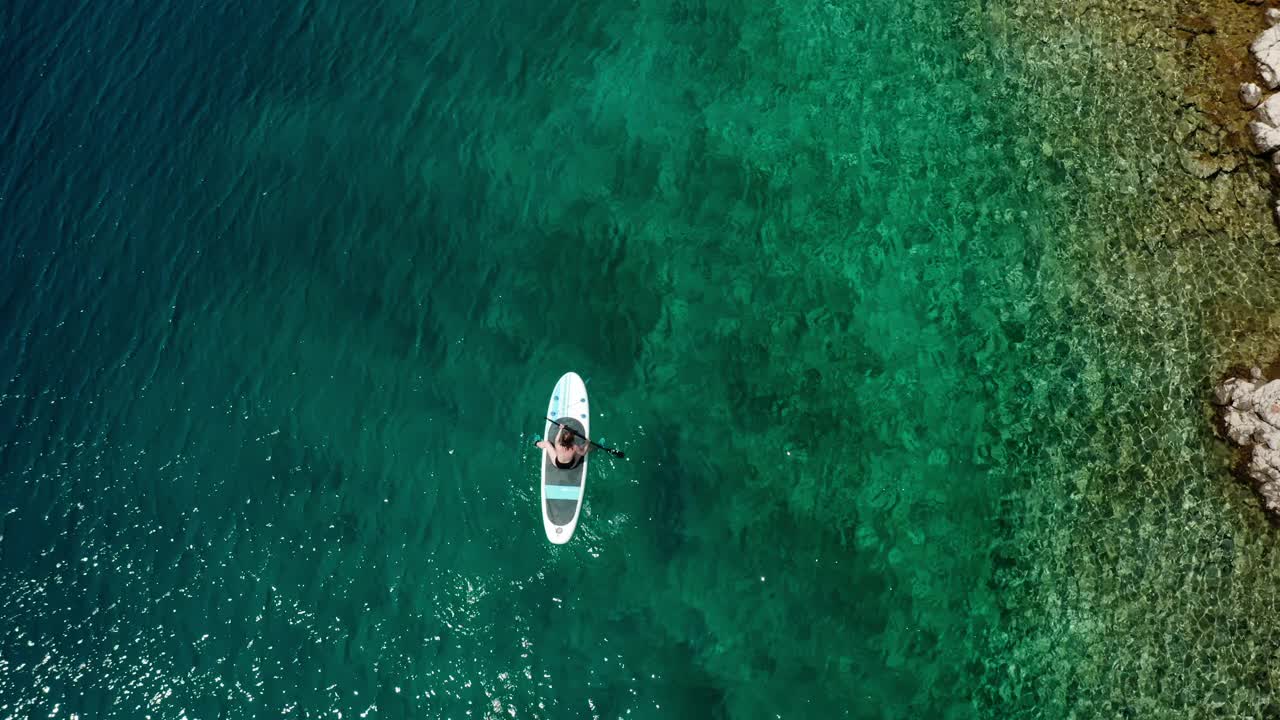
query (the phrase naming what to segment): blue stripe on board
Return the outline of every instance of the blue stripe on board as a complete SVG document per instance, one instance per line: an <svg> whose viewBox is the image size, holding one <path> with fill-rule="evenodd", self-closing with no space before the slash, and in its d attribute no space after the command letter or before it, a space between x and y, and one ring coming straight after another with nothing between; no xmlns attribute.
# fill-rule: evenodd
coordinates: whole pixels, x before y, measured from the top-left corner
<svg viewBox="0 0 1280 720"><path fill-rule="evenodd" d="M557 500L579 500L581 493L581 486L546 485L546 498Z"/></svg>

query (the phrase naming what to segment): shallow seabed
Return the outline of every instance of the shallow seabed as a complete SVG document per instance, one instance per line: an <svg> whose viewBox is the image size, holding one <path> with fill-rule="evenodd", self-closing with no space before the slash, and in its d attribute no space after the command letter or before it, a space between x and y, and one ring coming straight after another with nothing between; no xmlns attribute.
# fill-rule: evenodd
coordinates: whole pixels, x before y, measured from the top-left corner
<svg viewBox="0 0 1280 720"><path fill-rule="evenodd" d="M0 717L189 717L1195 717L1280 715L1274 657L1280 647L1278 542L1212 431L1208 388L1230 366L1280 355L1274 283L1278 267L1264 168L1240 149L1243 118L1228 96L1261 9L1232 3L1173 11L1082 3L571 2L66 5L20 2L0 10L0 84L10 171L0 177L4 354L0 354ZM568 368L587 378L598 434L630 459L592 458L584 518L572 544L554 549L541 537L534 436L551 385Z"/></svg>
<svg viewBox="0 0 1280 720"><path fill-rule="evenodd" d="M1025 68L1022 80L1047 119L1046 153L1064 159L1076 197L1060 220L1055 257L1066 278L1058 303L1072 330L1058 336L1072 362L1039 375L1029 447L1006 469L1030 484L1009 503L1012 529L995 556L1003 610L986 689L1003 714L1031 717L1280 717L1273 658L1279 647L1277 534L1246 487L1229 476L1233 459L1214 436L1207 398L1213 384L1232 367L1269 364L1277 355L1276 230L1268 214L1272 183L1262 163L1249 156L1242 130L1247 117L1233 98L1238 82L1254 79L1246 45L1264 27L1259 6L1212 2L1164 8L1068 3L1050 9L1015 3L996 8L991 19Z"/></svg>

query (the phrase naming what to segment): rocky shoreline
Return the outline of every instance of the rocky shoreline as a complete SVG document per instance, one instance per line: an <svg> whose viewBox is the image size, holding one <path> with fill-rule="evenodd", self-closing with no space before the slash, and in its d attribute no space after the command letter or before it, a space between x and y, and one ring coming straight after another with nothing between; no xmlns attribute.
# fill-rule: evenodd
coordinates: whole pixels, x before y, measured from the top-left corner
<svg viewBox="0 0 1280 720"><path fill-rule="evenodd" d="M1256 151L1263 156L1269 156L1272 174L1280 176L1280 154L1275 151L1280 148L1280 92L1265 96L1263 88L1253 82L1244 82L1239 89L1238 96L1245 109L1254 111L1255 119L1248 123L1249 135ZM1263 13L1268 26L1250 45L1250 54L1253 59L1258 74L1265 88L1273 91L1280 87L1280 9L1270 8ZM1273 205L1273 217L1280 223L1280 202Z"/></svg>
<svg viewBox="0 0 1280 720"><path fill-rule="evenodd" d="M1214 401L1221 408L1222 430L1229 439L1248 453L1247 462L1242 463L1241 471L1261 497L1264 508L1273 519L1280 520L1280 379L1265 381L1261 369L1255 367L1250 372L1250 378L1230 377L1217 387Z"/></svg>
<svg viewBox="0 0 1280 720"><path fill-rule="evenodd" d="M1240 371L1222 381L1214 391L1214 402L1219 407L1220 433L1244 451L1237 473L1250 483L1261 499L1265 511L1273 522L1280 522L1280 379L1267 380L1261 368L1252 367L1246 379ZM1247 123L1248 134L1256 153L1266 158L1273 178L1280 176L1280 93L1272 91L1280 90L1280 9L1269 8L1264 11L1267 28L1249 44L1249 54L1261 83L1247 81L1240 84L1237 97L1245 110L1252 111L1253 119ZM1280 225L1280 203L1273 194L1272 212L1275 222Z"/></svg>

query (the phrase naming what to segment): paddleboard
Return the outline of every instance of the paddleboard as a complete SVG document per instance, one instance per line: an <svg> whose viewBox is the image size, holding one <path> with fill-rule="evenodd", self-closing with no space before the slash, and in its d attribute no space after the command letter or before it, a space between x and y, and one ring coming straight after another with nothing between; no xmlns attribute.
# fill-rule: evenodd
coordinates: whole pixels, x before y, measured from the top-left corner
<svg viewBox="0 0 1280 720"><path fill-rule="evenodd" d="M541 503L545 534L553 544L565 544L575 531L584 498L585 484L588 456L584 456L578 466L567 470L557 467L551 455L544 450L540 452L541 474ZM568 427L578 434L580 445L589 437L589 406L584 382L575 372L568 372L561 377L554 387L548 406L543 438L548 442L554 442L560 428L549 420L554 420Z"/></svg>

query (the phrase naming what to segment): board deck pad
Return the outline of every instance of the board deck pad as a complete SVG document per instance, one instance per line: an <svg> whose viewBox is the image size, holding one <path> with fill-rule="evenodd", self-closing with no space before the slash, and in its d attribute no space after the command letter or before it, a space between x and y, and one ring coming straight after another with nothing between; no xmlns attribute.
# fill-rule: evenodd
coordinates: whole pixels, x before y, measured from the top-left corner
<svg viewBox="0 0 1280 720"><path fill-rule="evenodd" d="M586 464L585 459L575 467L568 469L558 468L549 454L544 451L543 456L546 492L546 510L547 516L553 524L561 526L568 524L576 514L582 495ZM580 446L585 442L580 437L586 433L580 421L569 417L561 417L555 419L579 435L574 443ZM545 439L553 444L560 428L549 423L550 429Z"/></svg>

